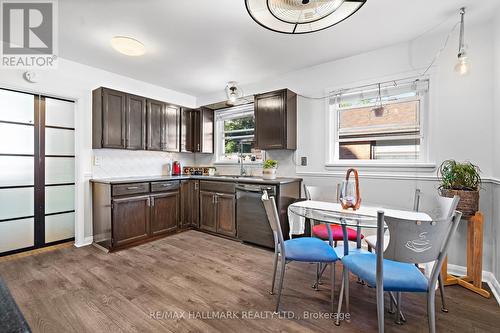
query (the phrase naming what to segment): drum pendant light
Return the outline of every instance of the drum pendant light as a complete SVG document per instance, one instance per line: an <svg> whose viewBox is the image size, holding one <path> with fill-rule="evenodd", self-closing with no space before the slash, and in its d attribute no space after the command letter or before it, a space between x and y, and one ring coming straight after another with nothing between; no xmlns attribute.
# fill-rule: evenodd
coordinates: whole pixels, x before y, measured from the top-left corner
<svg viewBox="0 0 500 333"><path fill-rule="evenodd" d="M260 25L272 31L289 34L300 34L309 33L325 29L334 25L344 20L353 14L363 6L367 0L245 0L246 7L251 17Z"/></svg>

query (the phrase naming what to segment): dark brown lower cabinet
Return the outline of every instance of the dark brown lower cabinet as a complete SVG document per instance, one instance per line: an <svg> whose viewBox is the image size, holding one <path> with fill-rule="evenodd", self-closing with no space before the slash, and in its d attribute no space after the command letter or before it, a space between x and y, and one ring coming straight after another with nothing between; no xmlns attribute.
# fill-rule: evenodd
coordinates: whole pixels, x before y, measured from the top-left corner
<svg viewBox="0 0 500 333"><path fill-rule="evenodd" d="M180 224L181 228L195 227L199 227L199 180L182 180L180 185L181 199L181 213Z"/></svg>
<svg viewBox="0 0 500 333"><path fill-rule="evenodd" d="M234 194L229 194L210 192L200 191L200 229L218 233L224 235L234 237L236 236L235 202L235 198Z"/></svg>
<svg viewBox="0 0 500 333"><path fill-rule="evenodd" d="M178 230L179 212L179 191L169 192L159 194L151 195L151 235L155 236Z"/></svg>
<svg viewBox="0 0 500 333"><path fill-rule="evenodd" d="M217 218L217 232L228 236L235 237L236 235L236 230L235 207L235 196L232 194L216 194Z"/></svg>
<svg viewBox="0 0 500 333"><path fill-rule="evenodd" d="M217 231L216 212L215 197L215 193L211 192L200 191L200 229L215 232Z"/></svg>
<svg viewBox="0 0 500 333"><path fill-rule="evenodd" d="M130 197L117 199L113 199L112 203L112 214L113 246L121 246L148 238L149 237L150 215L150 196L137 196L135 197Z"/></svg>

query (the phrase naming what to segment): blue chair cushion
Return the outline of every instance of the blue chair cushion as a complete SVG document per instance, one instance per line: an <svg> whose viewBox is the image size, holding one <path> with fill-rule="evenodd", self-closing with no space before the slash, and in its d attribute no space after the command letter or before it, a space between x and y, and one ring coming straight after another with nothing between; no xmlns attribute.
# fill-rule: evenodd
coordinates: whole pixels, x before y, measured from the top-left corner
<svg viewBox="0 0 500 333"><path fill-rule="evenodd" d="M424 275L414 264L408 263L403 263L390 260L384 259L383 264L383 275L384 291L414 292L426 292L428 289L428 280ZM376 287L376 254L369 253L367 254L355 254L346 256L342 258L342 264L354 274L371 286Z"/></svg>
<svg viewBox="0 0 500 333"><path fill-rule="evenodd" d="M357 248L356 246L349 246L349 255L358 254L369 254L370 252L361 248ZM334 248L334 249L338 257L341 259L344 257L344 246L342 245L340 245Z"/></svg>
<svg viewBox="0 0 500 333"><path fill-rule="evenodd" d="M323 241L317 238L307 237L303 237L285 241L284 244L286 259L289 260L305 262L333 262L339 259L332 247Z"/></svg>

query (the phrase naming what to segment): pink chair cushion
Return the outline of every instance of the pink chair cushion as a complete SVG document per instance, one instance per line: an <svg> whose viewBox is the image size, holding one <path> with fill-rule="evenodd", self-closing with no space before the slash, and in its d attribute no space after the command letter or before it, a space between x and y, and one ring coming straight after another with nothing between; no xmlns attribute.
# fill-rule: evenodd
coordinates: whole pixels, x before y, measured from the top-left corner
<svg viewBox="0 0 500 333"><path fill-rule="evenodd" d="M319 238L324 240L328 240L328 232L327 227L330 227L332 231L332 236L334 241L343 241L343 237L342 226L336 225L318 224L320 225L313 226L312 231L313 235ZM351 241L357 241L357 231L351 228L347 228L348 240ZM361 239L365 238L361 233Z"/></svg>

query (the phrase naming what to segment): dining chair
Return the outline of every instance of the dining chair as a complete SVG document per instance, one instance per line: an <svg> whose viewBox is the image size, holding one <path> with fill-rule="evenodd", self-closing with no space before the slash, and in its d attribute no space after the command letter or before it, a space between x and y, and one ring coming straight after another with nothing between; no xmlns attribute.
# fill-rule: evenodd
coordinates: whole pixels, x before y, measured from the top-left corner
<svg viewBox="0 0 500 333"><path fill-rule="evenodd" d="M415 192L413 203L413 210L418 211L425 212L431 215L435 219L441 220L452 216L456 208L452 206L452 202L448 198L444 198L440 196L426 194L417 188ZM441 311L447 313L448 311L446 304L445 297L444 282L441 274L438 275L438 285L440 290L441 302ZM364 238L364 239L368 246L368 249L371 253L376 247L377 235L371 235ZM391 308L390 313L394 313L392 306L393 303L397 305L400 310L402 305L397 303L401 301L401 296L399 293L394 296L391 292ZM387 227L384 234L384 251L389 242L390 236L387 232ZM401 320L406 321L401 311L396 318L396 324L402 324ZM420 263L414 263L418 265Z"/></svg>
<svg viewBox="0 0 500 333"><path fill-rule="evenodd" d="M313 263L320 263L331 264L331 312L334 313L335 262L339 259L333 248L323 241L317 238L307 237L296 238L288 240L284 240L280 224L277 208L274 197L269 197L267 191L263 191L262 200L270 226L273 232L275 248L273 267L273 276L270 294L274 294L274 289L278 265L278 261L280 261L280 271L278 287L278 294L275 312L279 311L280 302L284 281L284 277L286 265L293 261Z"/></svg>
<svg viewBox="0 0 500 333"><path fill-rule="evenodd" d="M329 241L330 246L335 247L339 258L343 256L343 247L337 247L337 241L344 241L343 228L339 225L320 223L316 223L316 221L311 221L311 235L325 241ZM331 187L325 187L313 186L304 184L303 187L306 199L307 200L313 200L338 203L339 201L339 188L340 184L337 184L335 192L331 190ZM351 228L347 228L347 237L349 241L356 242L358 241L358 232L360 233L359 238L361 241L365 236L359 232L361 231ZM326 267L318 263L316 279L312 286L315 290L319 290L319 286L321 283L321 278ZM354 247L350 250L356 251Z"/></svg>
<svg viewBox="0 0 500 333"><path fill-rule="evenodd" d="M380 210L377 220L377 230L378 240L376 246L376 254L370 253L345 256L342 260L344 272L349 271L363 280L369 285L376 288L377 294L377 305L378 327L379 332L384 332L384 291L397 292L425 292L427 296L427 307L429 331L435 333L435 288L448 247L461 219L461 213L454 210L454 214L443 219L434 219L430 222L410 220L386 216ZM413 264L416 262L423 263L436 262L429 279ZM452 198L443 198L438 200L447 206L456 208L460 197L456 196ZM388 245L384 252L384 220L389 230L390 236ZM344 277L344 287L347 291L349 287L349 279ZM346 312L349 312L349 303L346 298Z"/></svg>

